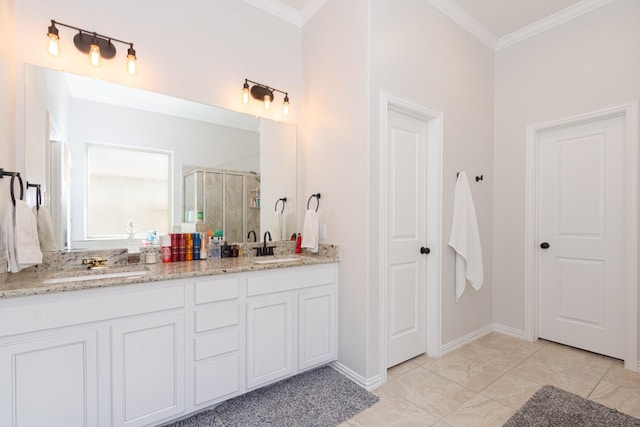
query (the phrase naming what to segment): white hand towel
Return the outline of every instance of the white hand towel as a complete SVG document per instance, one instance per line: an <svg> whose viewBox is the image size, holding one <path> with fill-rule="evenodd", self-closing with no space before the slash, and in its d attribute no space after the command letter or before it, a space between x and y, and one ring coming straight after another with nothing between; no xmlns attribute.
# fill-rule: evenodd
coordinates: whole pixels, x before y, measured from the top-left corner
<svg viewBox="0 0 640 427"><path fill-rule="evenodd" d="M453 218L449 241L449 245L456 251L456 302L460 299L465 289L467 279L474 289L479 290L483 282L483 261L480 237L476 214L472 196L465 172L461 171L455 185Z"/></svg>
<svg viewBox="0 0 640 427"><path fill-rule="evenodd" d="M318 253L319 231L319 224L317 212L315 210L309 209L306 213L304 221L303 228L301 247L309 250L314 253Z"/></svg>
<svg viewBox="0 0 640 427"><path fill-rule="evenodd" d="M272 237L274 241L277 241L282 240L282 215L279 211L275 211L274 213L273 224L273 235Z"/></svg>
<svg viewBox="0 0 640 427"><path fill-rule="evenodd" d="M287 229L287 214L286 212L282 214L281 215L281 240L285 241L289 240L289 235Z"/></svg>
<svg viewBox="0 0 640 427"><path fill-rule="evenodd" d="M38 238L36 220L29 206L23 200L17 200L15 206L10 201L6 212L3 230L3 240L8 253L10 272L17 272L24 268L37 264L42 263L42 255Z"/></svg>
<svg viewBox="0 0 640 427"><path fill-rule="evenodd" d="M55 242L54 232L51 217L49 211L45 206L40 206L40 208L34 207L32 208L34 216L36 217L37 229L40 246L41 251L57 251L57 246Z"/></svg>

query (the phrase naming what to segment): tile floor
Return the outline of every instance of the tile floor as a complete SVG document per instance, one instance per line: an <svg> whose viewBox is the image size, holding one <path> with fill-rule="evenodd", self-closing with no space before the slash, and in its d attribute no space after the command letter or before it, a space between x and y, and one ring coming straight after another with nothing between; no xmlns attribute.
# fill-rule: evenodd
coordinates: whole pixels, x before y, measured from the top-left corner
<svg viewBox="0 0 640 427"><path fill-rule="evenodd" d="M634 416L640 418L640 374L625 370L621 361L542 340L530 342L496 333L490 333L438 359L433 359L423 355L389 369L387 383L372 392L381 398L378 403L338 427L434 426L439 427L501 427L542 385L550 384Z"/></svg>

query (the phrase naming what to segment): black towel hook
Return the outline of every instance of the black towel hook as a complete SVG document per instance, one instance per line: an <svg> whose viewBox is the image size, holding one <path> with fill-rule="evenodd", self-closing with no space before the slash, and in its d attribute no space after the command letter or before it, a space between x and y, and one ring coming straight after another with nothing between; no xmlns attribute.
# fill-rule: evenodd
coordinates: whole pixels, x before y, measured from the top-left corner
<svg viewBox="0 0 640 427"><path fill-rule="evenodd" d="M321 197L321 194L319 193L315 193L317 194L312 194L309 198L307 204L307 210L309 210L309 205L312 199L315 198L317 199L317 205L315 210L317 213L319 206L319 201Z"/></svg>
<svg viewBox="0 0 640 427"><path fill-rule="evenodd" d="M39 184L29 183L27 180L27 189L32 188L36 188L36 210L38 210L42 203L41 189L41 185Z"/></svg>
<svg viewBox="0 0 640 427"><path fill-rule="evenodd" d="M0 178L3 178L5 176L11 176L10 187L10 193L12 202L15 207L16 203L14 189L14 185L15 179L17 176L20 186L20 199L18 200L23 200L24 194L24 187L22 179L19 172L11 172L0 168Z"/></svg>
<svg viewBox="0 0 640 427"><path fill-rule="evenodd" d="M285 206L287 199L288 198L284 197L277 200L274 207L274 211L278 212L277 211L277 207L279 202L282 201L282 208L281 213L283 213L285 208Z"/></svg>

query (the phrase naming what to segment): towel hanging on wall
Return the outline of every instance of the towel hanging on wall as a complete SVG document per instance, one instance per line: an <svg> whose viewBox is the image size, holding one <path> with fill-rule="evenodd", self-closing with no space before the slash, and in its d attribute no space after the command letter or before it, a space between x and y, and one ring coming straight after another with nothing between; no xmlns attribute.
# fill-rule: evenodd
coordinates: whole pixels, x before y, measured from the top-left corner
<svg viewBox="0 0 640 427"><path fill-rule="evenodd" d="M9 202L6 212L3 230L3 239L4 245L7 249L10 272L17 272L24 268L34 265L42 263L42 254L39 241L36 220L32 212L27 203L22 200L16 200L15 203Z"/></svg>
<svg viewBox="0 0 640 427"><path fill-rule="evenodd" d="M472 196L465 171L459 173L454 192L453 220L448 244L456 251L456 271L455 275L456 291L456 302L460 299L465 289L467 280L475 290L479 290L483 283L483 261L480 237L476 214Z"/></svg>

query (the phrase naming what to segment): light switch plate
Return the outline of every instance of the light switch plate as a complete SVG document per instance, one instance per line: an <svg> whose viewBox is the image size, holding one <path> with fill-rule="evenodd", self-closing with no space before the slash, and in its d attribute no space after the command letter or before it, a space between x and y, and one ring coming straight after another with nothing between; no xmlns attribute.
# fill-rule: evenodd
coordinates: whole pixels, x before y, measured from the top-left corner
<svg viewBox="0 0 640 427"><path fill-rule="evenodd" d="M327 237L326 228L326 224L320 224L319 227L319 238L322 239L326 239Z"/></svg>

